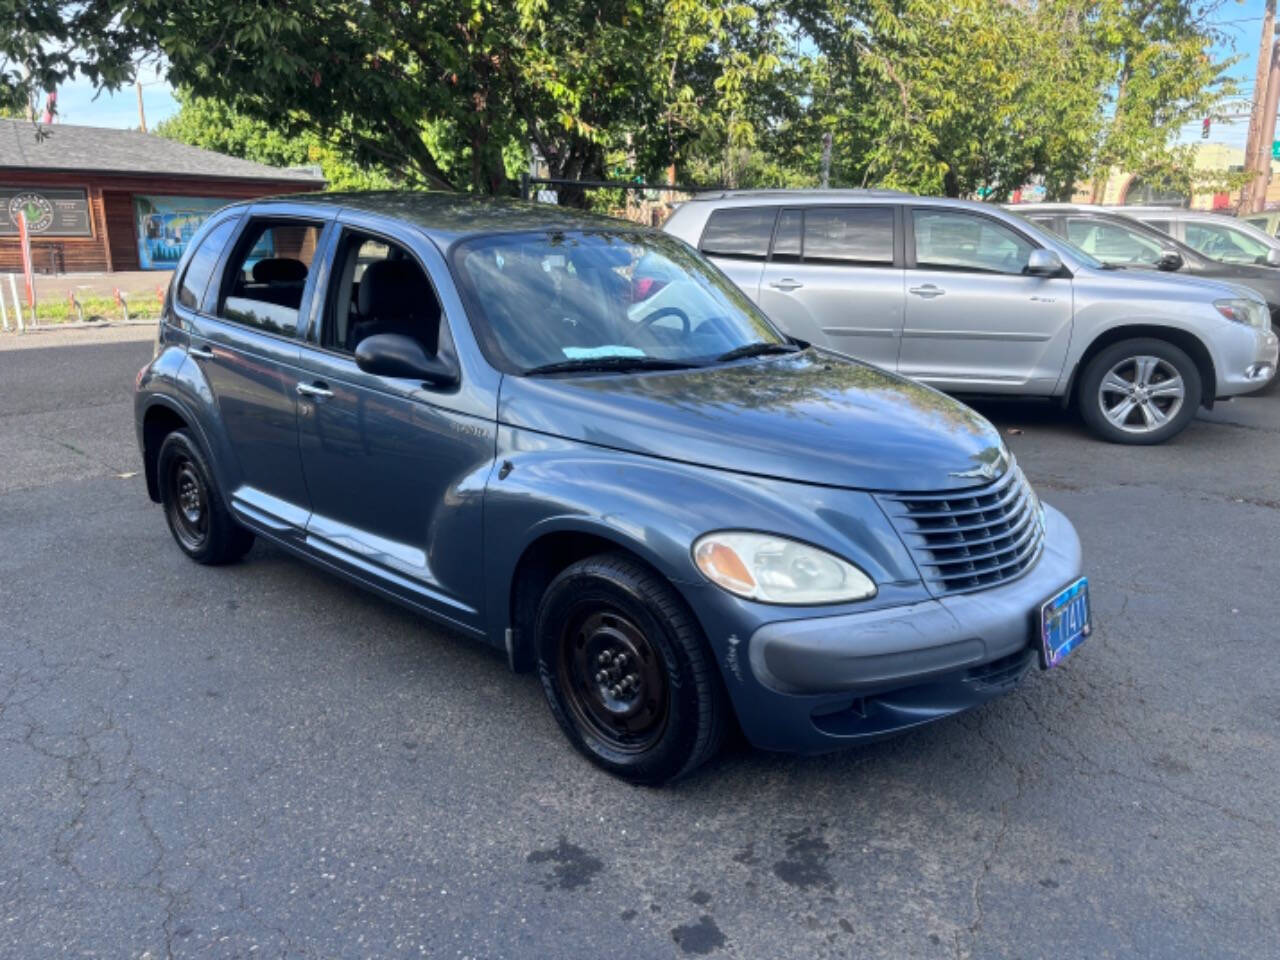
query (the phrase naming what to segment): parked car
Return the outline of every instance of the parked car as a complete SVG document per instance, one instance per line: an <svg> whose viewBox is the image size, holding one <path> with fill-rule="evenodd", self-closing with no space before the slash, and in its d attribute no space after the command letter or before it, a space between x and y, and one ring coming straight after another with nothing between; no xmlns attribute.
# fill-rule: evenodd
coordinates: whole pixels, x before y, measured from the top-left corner
<svg viewBox="0 0 1280 960"><path fill-rule="evenodd" d="M659 783L688 772L713 755L733 717L753 744L776 750L825 751L953 714L1011 689L1033 662L1054 666L1090 632L1079 540L1067 518L1040 502L992 426L969 408L921 384L784 336L722 274L684 244L655 230L553 207L422 193L321 195L230 206L209 219L180 262L162 313L155 356L136 379L136 419L147 484L181 550L200 564L239 559L257 536L504 651L514 669L536 669L551 710L571 742L597 765L638 782Z"/></svg>
<svg viewBox="0 0 1280 960"><path fill-rule="evenodd" d="M1280 231L1280 211L1267 211L1261 213L1239 216L1241 221L1259 230L1274 239Z"/></svg>
<svg viewBox="0 0 1280 960"><path fill-rule="evenodd" d="M1224 280L1246 286L1267 301L1274 331L1280 318L1280 271L1262 265L1224 262L1213 260L1167 234L1142 222L1096 206L1063 204L1035 204L1009 207L1012 212L1068 240L1073 244L1108 265L1139 269L1148 269Z"/></svg>
<svg viewBox="0 0 1280 960"><path fill-rule="evenodd" d="M1204 211L1153 206L1115 206L1104 208L1140 221L1185 243L1209 258L1226 263L1263 265L1273 268L1280 266L1280 241L1247 222L1221 214Z"/></svg>
<svg viewBox="0 0 1280 960"><path fill-rule="evenodd" d="M1277 347L1265 302L1249 289L1215 280L1113 269L1059 237L995 205L877 191L733 191L705 194L678 207L663 229L696 246L731 277L789 335L844 352L950 392L1041 396L1075 404L1095 434L1115 442L1156 444L1184 430L1199 406L1263 387L1276 373Z"/></svg>

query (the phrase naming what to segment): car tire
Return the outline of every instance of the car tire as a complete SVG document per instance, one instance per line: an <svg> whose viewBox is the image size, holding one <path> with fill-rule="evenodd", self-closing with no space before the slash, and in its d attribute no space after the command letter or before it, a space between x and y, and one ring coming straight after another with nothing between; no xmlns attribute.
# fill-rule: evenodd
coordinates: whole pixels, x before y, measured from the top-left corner
<svg viewBox="0 0 1280 960"><path fill-rule="evenodd" d="M729 707L719 672L693 614L669 583L646 567L622 554L599 554L571 564L548 585L537 611L535 634L538 673L552 713L573 745L594 763L613 774L636 783L658 785L685 776L716 754L724 738Z"/></svg>
<svg viewBox="0 0 1280 960"><path fill-rule="evenodd" d="M1105 348L1089 361L1080 379L1077 400L1083 420L1097 436L1110 442L1126 444L1156 444L1165 442L1185 429L1194 417L1202 399L1202 383L1198 367L1183 350L1169 342L1153 338L1136 338L1115 343Z"/></svg>
<svg viewBox="0 0 1280 960"><path fill-rule="evenodd" d="M240 559L253 545L254 535L235 520L227 509L214 481L207 459L187 430L176 430L166 437L158 454L157 471L161 501L171 533L183 552L198 563L209 565L225 564Z"/></svg>

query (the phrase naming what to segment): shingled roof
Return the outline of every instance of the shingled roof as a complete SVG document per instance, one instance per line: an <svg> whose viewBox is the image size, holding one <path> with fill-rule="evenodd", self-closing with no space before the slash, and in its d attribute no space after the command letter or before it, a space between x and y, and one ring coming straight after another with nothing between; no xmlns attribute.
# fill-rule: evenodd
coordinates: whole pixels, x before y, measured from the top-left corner
<svg viewBox="0 0 1280 960"><path fill-rule="evenodd" d="M287 181L316 186L324 184L324 179L309 171L274 167L191 146L151 134L136 131L63 124L41 126L42 136L38 138L31 121L0 119L0 169L89 172L268 181Z"/></svg>

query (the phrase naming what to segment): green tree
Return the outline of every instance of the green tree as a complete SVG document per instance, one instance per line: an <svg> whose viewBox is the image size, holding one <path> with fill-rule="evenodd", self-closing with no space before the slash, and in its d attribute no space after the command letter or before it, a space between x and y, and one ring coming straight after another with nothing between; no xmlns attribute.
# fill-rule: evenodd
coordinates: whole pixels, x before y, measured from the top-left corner
<svg viewBox="0 0 1280 960"><path fill-rule="evenodd" d="M243 115L227 105L211 99L180 92L178 96L180 107L179 112L156 125L155 132L159 135L195 146L274 166L318 165L330 188L338 190L389 188L395 182L382 170L365 167L346 156L341 146L325 141L317 134L309 131L294 137L287 136L275 125Z"/></svg>

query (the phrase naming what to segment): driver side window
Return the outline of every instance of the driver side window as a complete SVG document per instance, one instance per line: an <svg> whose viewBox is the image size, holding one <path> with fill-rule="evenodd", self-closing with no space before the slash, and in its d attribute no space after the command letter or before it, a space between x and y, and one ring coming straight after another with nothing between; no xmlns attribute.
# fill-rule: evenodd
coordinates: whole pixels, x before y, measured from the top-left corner
<svg viewBox="0 0 1280 960"><path fill-rule="evenodd" d="M986 217L961 212L917 209L912 212L917 268L1012 274L1023 274L1034 245L1009 229Z"/></svg>
<svg viewBox="0 0 1280 960"><path fill-rule="evenodd" d="M395 333L416 339L429 356L438 351L442 311L437 295L423 269L407 250L396 243L360 231L347 230L340 239L322 336L322 346L339 352L353 353L363 339L376 334Z"/></svg>

